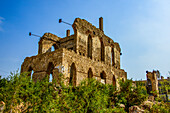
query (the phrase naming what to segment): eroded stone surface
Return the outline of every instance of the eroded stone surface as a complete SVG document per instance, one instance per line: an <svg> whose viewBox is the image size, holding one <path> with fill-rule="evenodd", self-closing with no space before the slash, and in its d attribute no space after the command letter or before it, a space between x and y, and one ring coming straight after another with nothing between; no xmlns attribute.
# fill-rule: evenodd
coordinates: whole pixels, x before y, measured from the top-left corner
<svg viewBox="0 0 170 113"><path fill-rule="evenodd" d="M119 86L118 81L123 79L123 81L127 79L127 75L125 71L120 67L120 58L121 50L119 44L115 42L110 38L104 34L103 30L101 30L85 20L84 19L76 18L72 26L74 30L74 34L73 35L62 38L50 33L45 33L42 37L39 42L39 48L38 55L30 57L26 57L21 67L21 72L34 71L33 78L35 81L40 78L40 80L46 76L51 74L55 80L59 81L59 74L62 73L65 79L66 77L68 81L65 81L65 85L71 83L76 86L84 79L92 77L104 83L112 84L117 86ZM51 51L52 46L56 50Z"/></svg>
<svg viewBox="0 0 170 113"><path fill-rule="evenodd" d="M158 87L158 81L156 73L156 71L152 71L154 72L147 72L147 76L146 74L147 80L147 90L148 94L153 94L153 96L158 96L159 92Z"/></svg>

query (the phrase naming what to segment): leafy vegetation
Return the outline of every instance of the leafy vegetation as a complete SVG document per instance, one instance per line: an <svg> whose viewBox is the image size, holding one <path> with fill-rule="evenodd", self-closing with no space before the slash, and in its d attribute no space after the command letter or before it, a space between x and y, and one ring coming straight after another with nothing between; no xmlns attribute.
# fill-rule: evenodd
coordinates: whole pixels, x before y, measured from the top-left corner
<svg viewBox="0 0 170 113"><path fill-rule="evenodd" d="M119 91L115 91L114 95L112 96L113 98L113 100L116 105L120 103L124 104L125 106L125 110L128 111L128 108L131 106L136 105L140 105L142 101L143 102L145 99L146 101L147 95L148 97L146 89L143 87L139 85L136 86L132 84L132 80L128 80L125 82L120 82L120 89Z"/></svg>
<svg viewBox="0 0 170 113"><path fill-rule="evenodd" d="M161 81L160 82L159 90L160 94L160 99L161 97L164 101L168 101L168 94L170 94L170 81L166 79L165 79ZM163 96L164 94L165 96L166 97Z"/></svg>
<svg viewBox="0 0 170 113"><path fill-rule="evenodd" d="M153 113L169 113L170 111L169 105L162 102L163 103L158 104L158 103L153 105L153 106L150 111Z"/></svg>
<svg viewBox="0 0 170 113"><path fill-rule="evenodd" d="M0 79L0 101L3 101L5 103L5 107L4 112L10 112L8 111L17 112L15 111L24 112L65 112L69 113L76 112L105 112L123 112L121 113L128 112L128 107L135 105L140 105L147 97L147 92L145 88L140 86L141 85L136 85L136 86L132 84L132 80L127 80L124 82L120 82L120 90L115 90L116 88L112 85L105 85L93 79L84 80L78 87L68 86L64 85L62 75L60 75L62 79L61 78L60 86L54 85L55 81L49 83L48 77L40 81L34 82L32 81L31 77L27 76L29 73L25 73L19 74L17 73L12 75L5 79ZM120 103L125 105L125 109L120 107Z"/></svg>

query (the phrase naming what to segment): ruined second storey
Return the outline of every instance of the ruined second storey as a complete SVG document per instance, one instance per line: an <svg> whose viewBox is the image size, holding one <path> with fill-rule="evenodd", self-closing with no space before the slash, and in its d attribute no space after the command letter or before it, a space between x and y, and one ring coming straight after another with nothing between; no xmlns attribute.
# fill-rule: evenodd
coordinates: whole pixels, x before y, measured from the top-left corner
<svg viewBox="0 0 170 113"><path fill-rule="evenodd" d="M70 36L70 32L68 29L66 37L62 38L50 33L45 33L42 37L39 42L39 49L38 54L42 54L48 52L52 52L50 51L56 50L60 48L65 48L70 50L74 50L77 54L88 57L93 60L96 61L100 62L104 62L105 64L114 66L116 68L120 69L120 60L121 50L119 44L115 42L110 38L104 34L103 29L103 19L102 16L99 20L99 28L97 28L90 23L83 19L78 18L77 17L72 25L72 26L74 30L74 34Z"/></svg>

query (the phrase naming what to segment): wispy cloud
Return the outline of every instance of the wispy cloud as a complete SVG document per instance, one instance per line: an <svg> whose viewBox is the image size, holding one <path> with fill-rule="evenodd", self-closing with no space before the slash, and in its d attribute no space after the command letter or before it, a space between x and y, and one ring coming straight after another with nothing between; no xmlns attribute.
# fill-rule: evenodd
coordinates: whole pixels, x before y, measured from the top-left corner
<svg viewBox="0 0 170 113"><path fill-rule="evenodd" d="M2 25L4 20L6 19L0 16L0 31L3 31Z"/></svg>

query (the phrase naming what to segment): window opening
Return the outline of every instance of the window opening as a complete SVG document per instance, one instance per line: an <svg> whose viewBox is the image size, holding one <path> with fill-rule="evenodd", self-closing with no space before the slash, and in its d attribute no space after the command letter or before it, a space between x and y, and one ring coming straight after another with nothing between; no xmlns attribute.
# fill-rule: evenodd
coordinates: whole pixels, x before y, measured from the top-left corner
<svg viewBox="0 0 170 113"><path fill-rule="evenodd" d="M100 74L101 79L101 83L106 84L106 75L104 71Z"/></svg>
<svg viewBox="0 0 170 113"><path fill-rule="evenodd" d="M102 40L101 43L101 61L104 61L105 57L104 58L105 54L105 50L104 45Z"/></svg>
<svg viewBox="0 0 170 113"><path fill-rule="evenodd" d="M70 68L70 77L69 84L75 86L76 86L76 68L74 63L73 63Z"/></svg>
<svg viewBox="0 0 170 113"><path fill-rule="evenodd" d="M92 58L92 38L89 34L88 39L88 58L89 56L91 60Z"/></svg>

